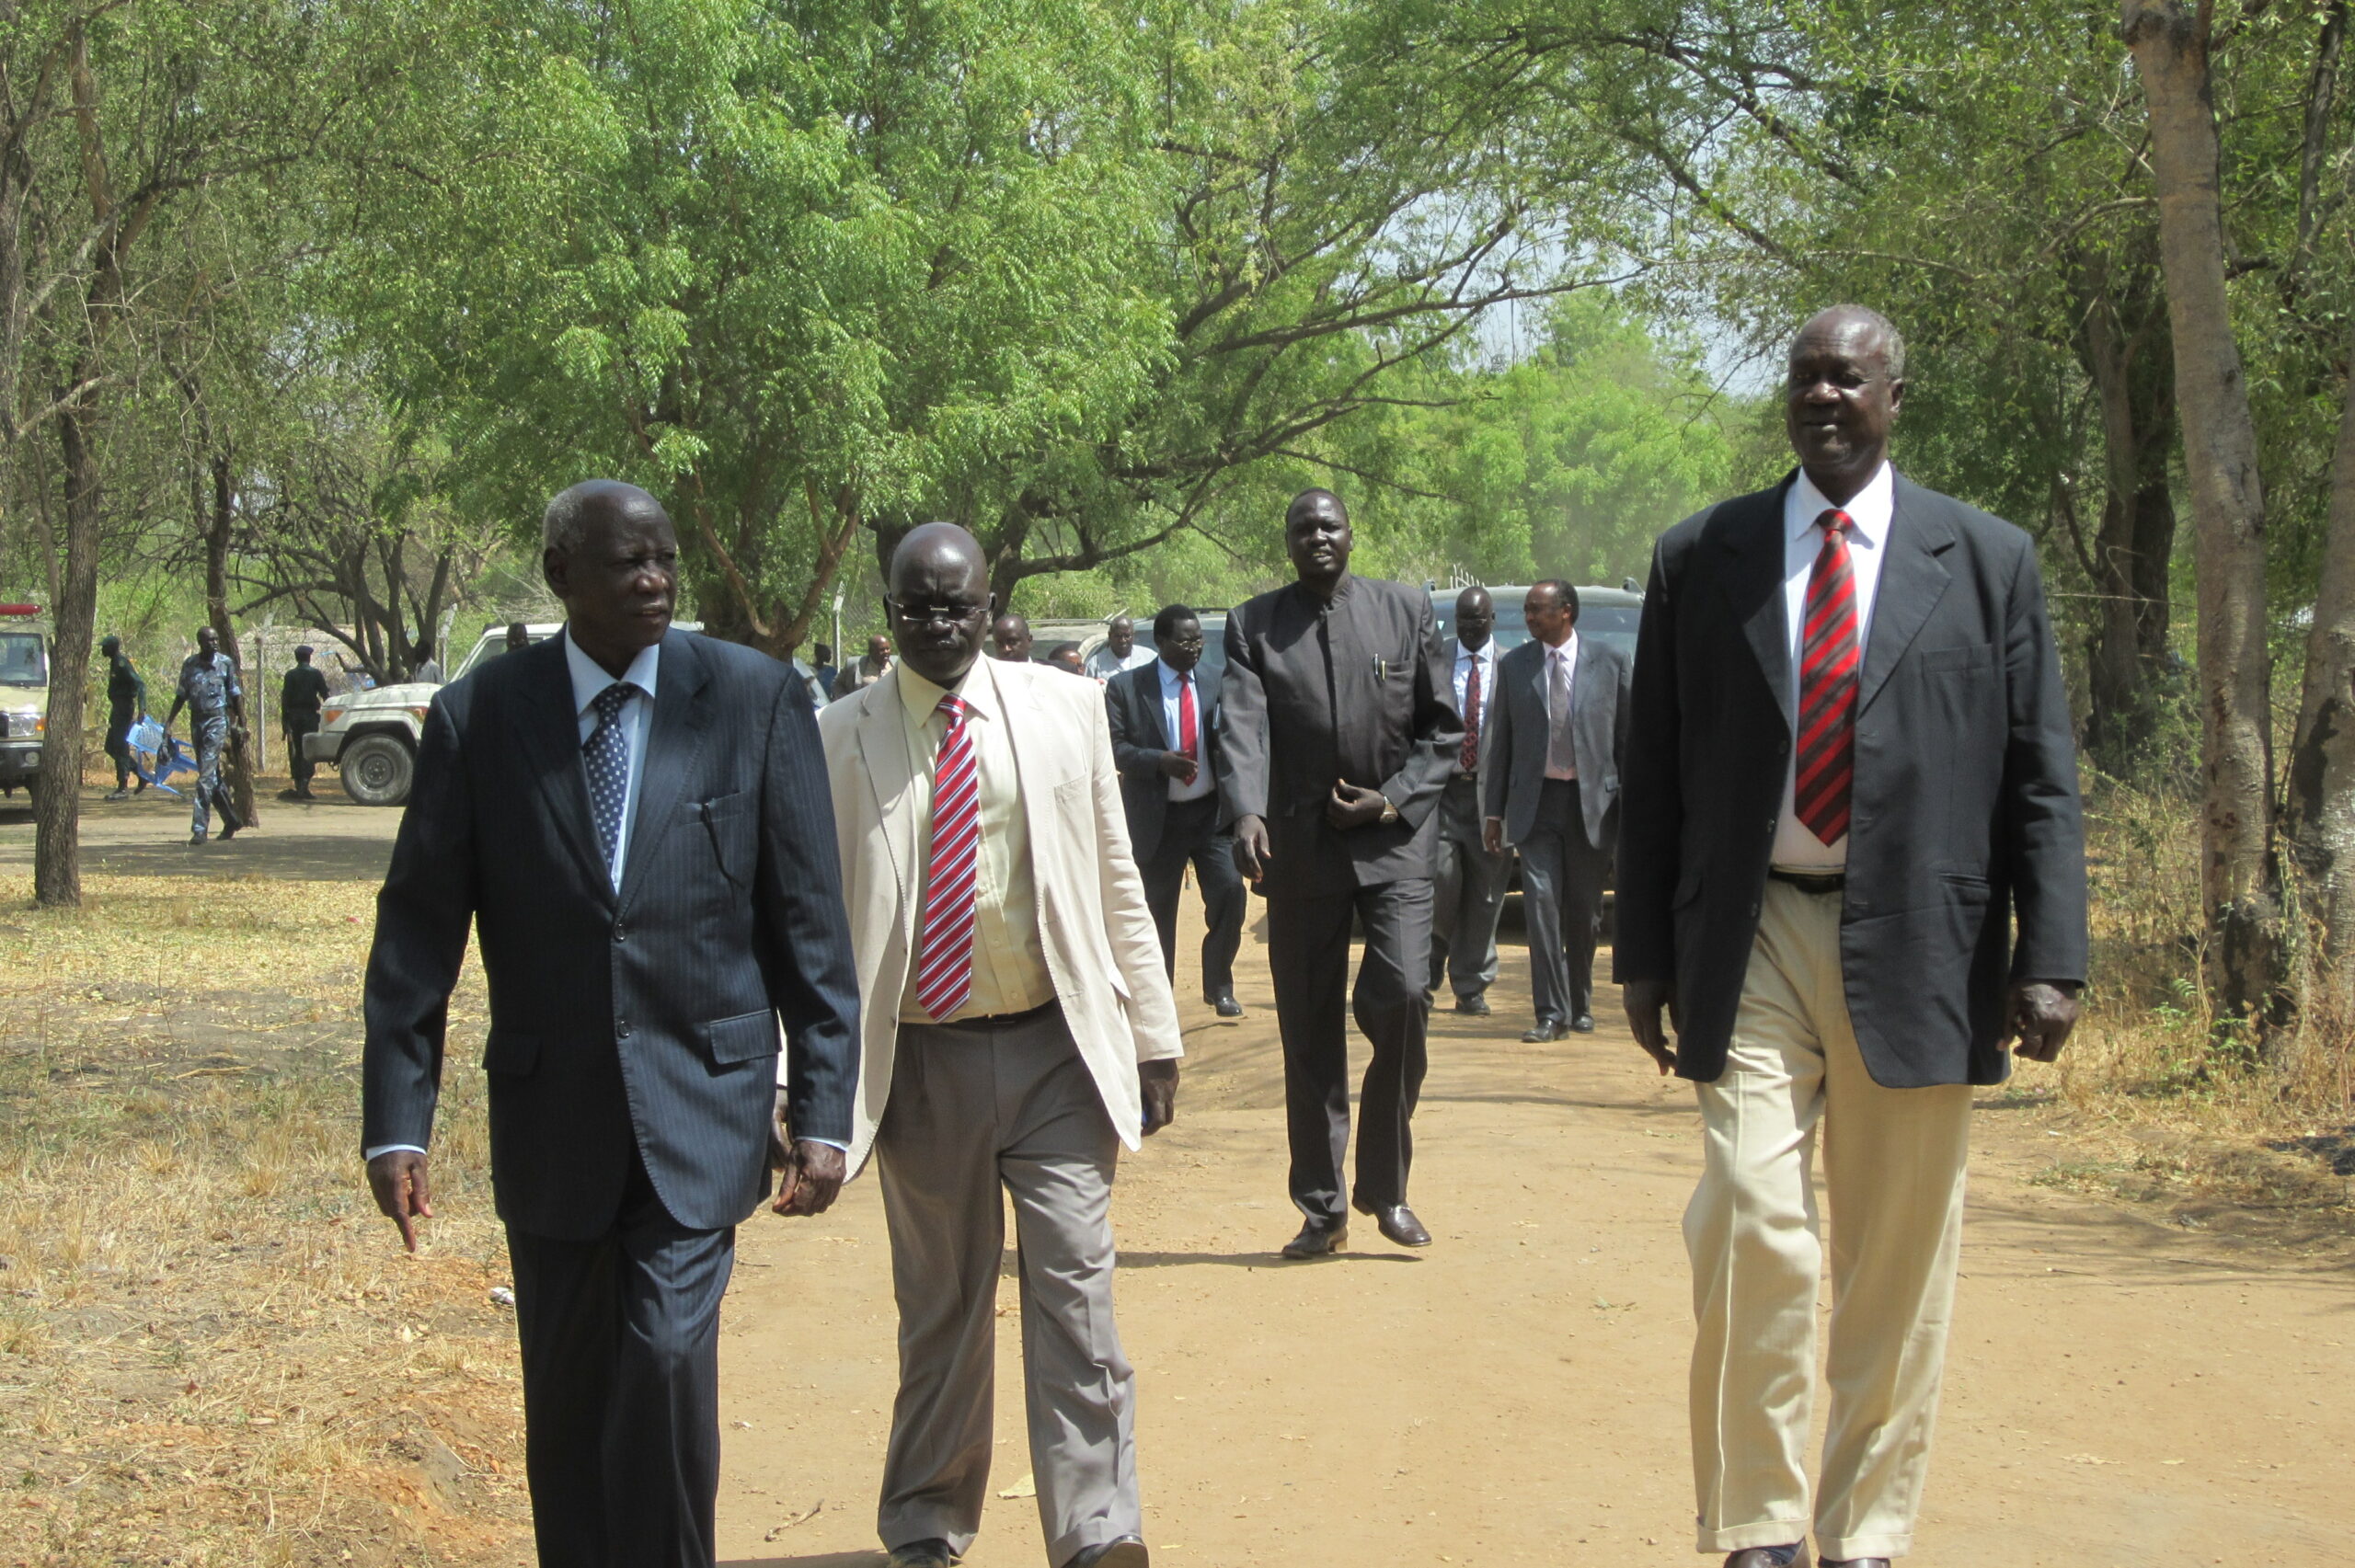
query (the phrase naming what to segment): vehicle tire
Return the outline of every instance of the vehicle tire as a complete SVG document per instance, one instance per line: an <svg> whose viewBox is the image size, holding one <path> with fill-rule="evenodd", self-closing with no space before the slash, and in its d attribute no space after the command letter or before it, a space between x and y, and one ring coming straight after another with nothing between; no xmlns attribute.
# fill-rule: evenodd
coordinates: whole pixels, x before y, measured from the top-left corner
<svg viewBox="0 0 2355 1568"><path fill-rule="evenodd" d="M411 789L415 766L414 755L407 743L398 738L381 734L360 738L345 748L339 764L341 784L347 795L358 804L374 807L398 807L406 803Z"/></svg>

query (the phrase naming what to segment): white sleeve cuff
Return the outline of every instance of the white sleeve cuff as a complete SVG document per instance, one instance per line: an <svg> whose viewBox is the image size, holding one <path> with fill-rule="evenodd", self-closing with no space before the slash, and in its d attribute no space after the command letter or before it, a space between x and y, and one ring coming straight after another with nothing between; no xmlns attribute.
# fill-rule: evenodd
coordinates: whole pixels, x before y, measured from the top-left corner
<svg viewBox="0 0 2355 1568"><path fill-rule="evenodd" d="M367 1161L373 1161L383 1154L397 1151L407 1151L423 1154L428 1151L418 1146L404 1144L391 1144L369 1148L364 1150L363 1158Z"/></svg>

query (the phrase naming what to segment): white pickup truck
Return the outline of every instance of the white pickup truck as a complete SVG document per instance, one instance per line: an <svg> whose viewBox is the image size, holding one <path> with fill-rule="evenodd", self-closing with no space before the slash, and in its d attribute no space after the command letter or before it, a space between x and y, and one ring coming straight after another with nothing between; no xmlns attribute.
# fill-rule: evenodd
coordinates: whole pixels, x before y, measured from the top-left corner
<svg viewBox="0 0 2355 1568"><path fill-rule="evenodd" d="M329 697L322 708L320 728L304 739L304 753L310 761L338 768L346 795L360 805L397 807L405 804L410 792L422 727L438 685L432 682L408 682ZM450 679L462 679L488 660L509 651L506 625L495 625L486 630ZM561 623L526 624L527 642L537 643L562 631ZM791 662L818 705L818 684L810 668L798 657ZM677 622L673 629L699 633L700 623Z"/></svg>

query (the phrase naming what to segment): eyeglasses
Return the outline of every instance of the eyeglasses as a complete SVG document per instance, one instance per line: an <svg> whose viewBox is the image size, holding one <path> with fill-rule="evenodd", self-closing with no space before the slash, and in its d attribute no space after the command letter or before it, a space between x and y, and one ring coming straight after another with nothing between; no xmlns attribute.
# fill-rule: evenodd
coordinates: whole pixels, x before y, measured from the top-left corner
<svg viewBox="0 0 2355 1568"><path fill-rule="evenodd" d="M1168 640L1166 646L1172 649L1199 651L1204 647L1205 642L1203 637L1198 635L1189 638L1173 638Z"/></svg>
<svg viewBox="0 0 2355 1568"><path fill-rule="evenodd" d="M965 605L937 603L923 605L902 602L886 596L885 602L894 615L913 624L922 625L936 622L952 625L969 623L985 615L989 608L987 602Z"/></svg>

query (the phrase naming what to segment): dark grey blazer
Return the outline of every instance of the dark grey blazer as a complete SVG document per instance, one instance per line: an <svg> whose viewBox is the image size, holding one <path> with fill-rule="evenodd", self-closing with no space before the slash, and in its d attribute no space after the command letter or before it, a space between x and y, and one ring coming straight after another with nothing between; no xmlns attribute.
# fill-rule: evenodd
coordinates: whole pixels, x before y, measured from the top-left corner
<svg viewBox="0 0 2355 1568"><path fill-rule="evenodd" d="M1545 668L1547 646L1535 639L1508 652L1499 662L1499 692L1490 722L1493 750L1486 784L1486 815L1502 819L1508 843L1521 844L1535 828L1551 730ZM1571 685L1571 738L1580 785L1580 807L1589 843L1608 852L1617 830L1621 767L1626 741L1630 670L1626 658L1595 640L1580 637Z"/></svg>
<svg viewBox="0 0 2355 1568"><path fill-rule="evenodd" d="M1298 583L1258 596L1229 612L1224 635L1223 720L1227 775L1222 785L1226 820L1255 814L1267 820L1273 863L1262 889L1270 898L1331 896L1361 887L1432 876L1439 797L1454 768L1463 731L1427 591L1406 584L1345 575L1329 609ZM1336 781L1380 789L1400 812L1398 822L1338 831L1326 822L1325 804Z"/></svg>
<svg viewBox="0 0 2355 1568"><path fill-rule="evenodd" d="M1166 732L1161 661L1157 660L1116 675L1105 686L1108 718L1134 860L1143 865L1158 848L1168 807L1167 777L1159 771L1159 759L1177 745ZM1223 778L1226 768L1220 729L1220 681L1216 673L1196 667L1197 721L1214 788Z"/></svg>
<svg viewBox="0 0 2355 1568"><path fill-rule="evenodd" d="M829 785L812 713L788 666L745 648L675 630L664 639L638 808L617 897L596 842L563 643L555 637L494 661L435 695L379 910L365 990L363 1147L428 1143L442 1075L447 1001L474 925L491 1000L488 1069L493 1182L500 1216L524 1232L563 1240L601 1235L617 1212L635 1147L664 1207L682 1226L712 1230L741 1221L764 1196L781 1017L786 1030L794 1135L848 1141L857 1071L857 991L843 910Z"/></svg>
<svg viewBox="0 0 2355 1568"><path fill-rule="evenodd" d="M2031 539L2019 529L1901 477L1862 668L1841 948L1846 999L1866 1064L1889 1087L1998 1082L2006 1075L2005 995L2010 979L2083 980L2088 957L2082 818L2070 714ZM1793 694L1784 598L1783 498L1784 484L1716 505L1671 529L1656 545L1635 666L1617 890L1616 979L1674 981L1680 1076L1709 1082L1721 1075L1760 909L1792 736Z"/></svg>

